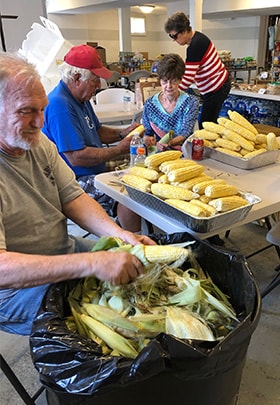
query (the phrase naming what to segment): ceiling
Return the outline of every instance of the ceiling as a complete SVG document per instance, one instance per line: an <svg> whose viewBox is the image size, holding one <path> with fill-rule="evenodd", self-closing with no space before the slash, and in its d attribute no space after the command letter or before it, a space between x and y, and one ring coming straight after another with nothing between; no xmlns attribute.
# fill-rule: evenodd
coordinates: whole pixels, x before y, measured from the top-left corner
<svg viewBox="0 0 280 405"><path fill-rule="evenodd" d="M72 0L68 2L56 0L47 0L47 12L50 13L77 14L84 14L113 9L131 7L132 12L140 12L138 5L150 4L156 6L152 13L155 15L158 14L166 14L166 5L172 1L170 0L165 0L149 2L149 0L81 0ZM216 11L205 13L201 16L205 19L216 18L228 18L252 16L267 15L280 15L280 3L279 7L255 9L231 10L219 12ZM70 8L63 7L59 4L69 4ZM179 1L182 5L182 0L172 0L173 4ZM186 0L186 7L188 7L188 0ZM206 4L208 0L204 0ZM85 4L82 7L81 4Z"/></svg>

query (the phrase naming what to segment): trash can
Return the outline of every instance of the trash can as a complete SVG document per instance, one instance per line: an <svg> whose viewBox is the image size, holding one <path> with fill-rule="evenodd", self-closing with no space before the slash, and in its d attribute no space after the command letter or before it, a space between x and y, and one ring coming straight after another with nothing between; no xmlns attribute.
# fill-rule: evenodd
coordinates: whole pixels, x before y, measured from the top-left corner
<svg viewBox="0 0 280 405"><path fill-rule="evenodd" d="M234 405L237 401L241 378L251 337L258 324L261 306L260 292L253 276L243 256L220 247L215 247L206 242L195 242L192 247L202 268L209 274L215 284L228 295L240 321L237 327L219 342L193 341L178 339L163 333L151 340L135 359L105 356L91 340L70 331L66 326L64 319L70 312L67 297L75 282L66 282L51 286L43 301L34 323L30 339L31 352L34 364L39 372L41 382L47 389L48 405L55 405L68 403L72 405L108 405L113 402L124 405L157 404L166 405L184 403L191 405ZM191 239L190 234L150 235L161 244L168 244Z"/></svg>

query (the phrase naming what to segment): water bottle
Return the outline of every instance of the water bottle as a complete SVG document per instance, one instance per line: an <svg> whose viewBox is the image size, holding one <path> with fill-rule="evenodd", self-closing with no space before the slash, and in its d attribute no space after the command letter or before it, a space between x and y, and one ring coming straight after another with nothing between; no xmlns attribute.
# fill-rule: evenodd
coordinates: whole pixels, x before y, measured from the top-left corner
<svg viewBox="0 0 280 405"><path fill-rule="evenodd" d="M130 94L128 90L127 89L123 98L124 111L127 112L129 112L131 109L131 98Z"/></svg>
<svg viewBox="0 0 280 405"><path fill-rule="evenodd" d="M137 154L134 163L135 166L142 166L143 168L145 160L146 156L146 150L145 145L141 142L137 149Z"/></svg>
<svg viewBox="0 0 280 405"><path fill-rule="evenodd" d="M140 83L136 83L135 88L135 94L136 106L137 110L141 110L143 107L143 103L142 94L140 86Z"/></svg>
<svg viewBox="0 0 280 405"><path fill-rule="evenodd" d="M137 154L137 150L140 145L141 145L141 141L140 134L137 132L136 131L132 138L130 144L130 167L132 167L135 165L135 161Z"/></svg>

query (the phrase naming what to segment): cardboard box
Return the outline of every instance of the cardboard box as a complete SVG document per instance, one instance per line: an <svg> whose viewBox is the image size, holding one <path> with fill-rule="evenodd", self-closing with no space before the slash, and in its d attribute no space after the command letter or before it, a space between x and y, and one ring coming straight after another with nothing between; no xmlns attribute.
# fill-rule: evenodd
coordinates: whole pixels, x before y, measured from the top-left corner
<svg viewBox="0 0 280 405"><path fill-rule="evenodd" d="M104 48L100 46L99 47L97 42L87 42L87 45L91 46L95 48L96 48L96 49L100 56L102 62L105 66L107 65L106 58L106 52L105 48Z"/></svg>

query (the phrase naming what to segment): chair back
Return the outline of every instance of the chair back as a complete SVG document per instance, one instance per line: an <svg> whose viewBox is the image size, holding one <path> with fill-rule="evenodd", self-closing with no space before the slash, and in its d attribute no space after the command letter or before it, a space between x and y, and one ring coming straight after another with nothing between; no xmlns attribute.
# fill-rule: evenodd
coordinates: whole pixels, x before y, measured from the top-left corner
<svg viewBox="0 0 280 405"><path fill-rule="evenodd" d="M123 88L108 88L106 89L101 91L96 94L96 103L99 104L108 104L119 103L123 103L123 98L125 95L128 91L131 97L131 102L134 103L135 96L134 92L131 91Z"/></svg>
<svg viewBox="0 0 280 405"><path fill-rule="evenodd" d="M148 71L144 70L139 70L132 72L128 77L128 88L130 89L134 89L135 85L136 82L139 81L140 78L144 78L152 76L150 75L152 74Z"/></svg>
<svg viewBox="0 0 280 405"><path fill-rule="evenodd" d="M112 75L111 77L107 79L107 83L109 87L117 87L118 83L118 82L120 79L121 78L121 74L117 71L112 71Z"/></svg>

